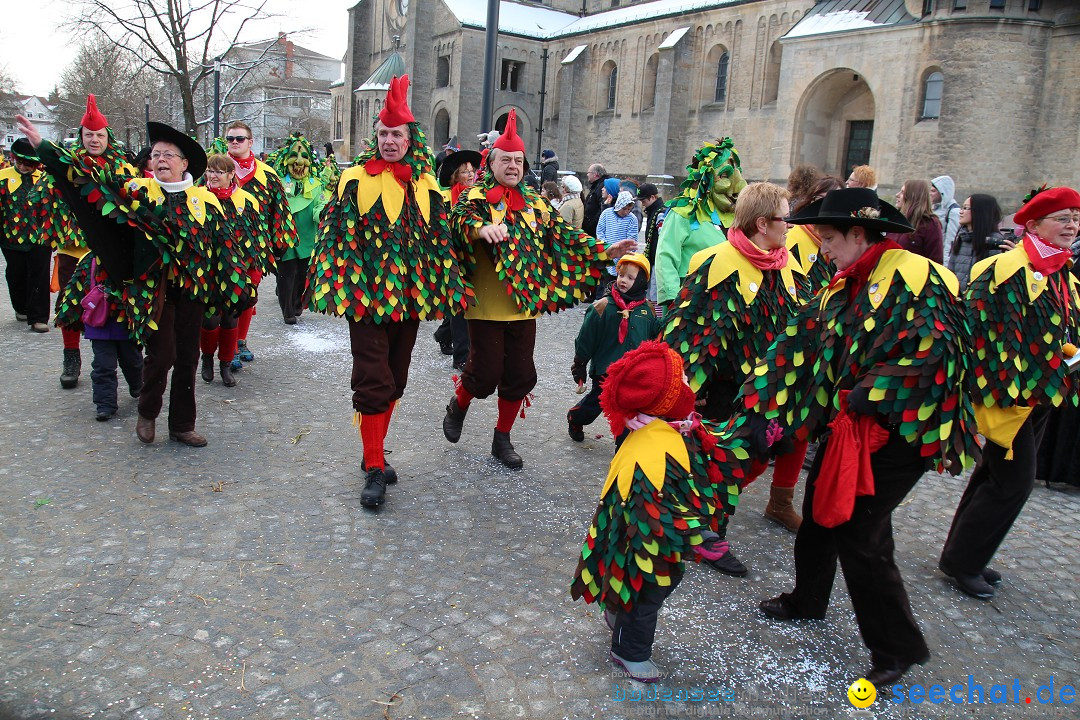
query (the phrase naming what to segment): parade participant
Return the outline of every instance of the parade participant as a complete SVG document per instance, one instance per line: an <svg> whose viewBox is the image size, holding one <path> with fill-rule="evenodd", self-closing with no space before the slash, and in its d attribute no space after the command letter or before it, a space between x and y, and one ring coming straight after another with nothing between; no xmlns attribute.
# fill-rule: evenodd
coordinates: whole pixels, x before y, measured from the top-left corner
<svg viewBox="0 0 1080 720"><path fill-rule="evenodd" d="M463 191L475 184L482 160L479 152L459 149L446 157L439 169L438 176L448 208L453 208ZM452 364L455 370L463 369L468 356L469 344L467 321L461 312L454 312L452 316L445 318L435 332L434 337L439 344L443 354L452 356Z"/></svg>
<svg viewBox="0 0 1080 720"><path fill-rule="evenodd" d="M924 663L930 654L912 612L894 556L891 515L929 467L959 475L978 451L971 407L964 390L969 370L964 312L955 295L957 280L949 271L884 239L883 232L910 232L905 216L868 189L836 189L792 219L795 224L813 223L826 253L839 270L831 283L793 317L742 386L741 413L734 418L735 435L745 432L758 452L781 432L785 438L822 440L806 485L802 522L794 544L795 590L759 604L765 615L781 620L824 618L839 559L862 638L871 653L872 668L862 676L878 687L895 682L914 663Z"/></svg>
<svg viewBox="0 0 1080 720"><path fill-rule="evenodd" d="M372 145L342 174L337 191L324 212L308 277L311 310L348 319L352 354L352 400L363 448L365 483L360 502L369 509L383 505L386 485L397 482L397 472L384 460L384 443L393 410L405 390L412 353L420 321L439 318L463 307L472 293L463 282L449 232L441 191L433 172L433 157L423 132L407 105L408 75L393 78L374 128Z"/></svg>
<svg viewBox="0 0 1080 720"><path fill-rule="evenodd" d="M305 286L308 268L313 251L321 213L328 200L321 180L312 174L314 151L309 141L300 132L294 132L282 147L271 155L271 164L281 179L297 234L297 243L286 251L277 262L277 290L278 300L285 324L296 324L296 318L303 312Z"/></svg>
<svg viewBox="0 0 1080 720"><path fill-rule="evenodd" d="M717 439L703 427L694 409L695 396L685 381L681 358L664 343L648 340L611 365L599 400L615 437L630 431L610 464L599 503L584 541L571 589L571 597L604 607L604 618L612 632L609 656L632 678L641 682L655 682L662 674L650 658L659 610L683 577L684 559L692 553L707 558L721 556L727 544L717 538L742 475L734 450L717 444Z"/></svg>
<svg viewBox="0 0 1080 720"><path fill-rule="evenodd" d="M575 351L571 373L582 393L586 379L592 378L591 390L567 414L569 436L576 442L584 441L584 426L592 423L600 414L600 394L608 366L645 341L655 339L660 331L660 323L656 315L654 305L645 298L649 284L650 264L643 254L627 254L618 260L617 276L607 295L589 306L575 342Z"/></svg>
<svg viewBox="0 0 1080 720"><path fill-rule="evenodd" d="M731 138L726 137L714 142L708 142L696 152L687 170L688 176L681 186L679 195L667 203L669 209L658 237L654 270L657 287L657 302L666 306L674 300L695 253L725 241L725 230L733 220L736 197L746 184L742 177L740 159Z"/></svg>
<svg viewBox="0 0 1080 720"><path fill-rule="evenodd" d="M83 237L81 217L77 217L69 207L67 194L55 191L56 179L48 172L45 177L46 189L43 223L49 230L53 247L56 252L56 272L60 289L67 285L78 262L89 251ZM106 169L112 177L134 177L138 172L129 163L123 146L116 138L106 118L98 109L94 95L90 94L87 98L85 113L80 121L79 136L73 151L78 160L92 162ZM81 371L80 332L75 327L61 328L63 339L63 370L60 378L61 386L68 389L76 387Z"/></svg>
<svg viewBox="0 0 1080 720"><path fill-rule="evenodd" d="M239 187L235 181L234 163L226 153L214 153L207 158L206 187L217 199L221 206L223 231L218 236L221 243L210 248L214 258L223 267L231 267L233 260L238 259L240 263L236 271L245 275L263 253L256 243L260 235L260 209L254 197ZM201 323L200 344L202 355L201 377L206 383L214 380L214 353L217 352L220 376L223 386L232 387L237 384L231 365L236 353L238 317L241 311L227 297L223 297L220 291L229 287L212 284L209 298L211 302Z"/></svg>
<svg viewBox="0 0 1080 720"><path fill-rule="evenodd" d="M12 306L18 321L25 322L33 332L44 333L49 331L50 247L34 217L35 186L41 181L42 173L36 152L25 138L19 138L10 146L15 166L0 170L0 244L6 263L5 275Z"/></svg>
<svg viewBox="0 0 1080 720"><path fill-rule="evenodd" d="M1080 228L1080 193L1067 187L1036 190L1014 216L1014 222L1025 230L1015 248L975 263L966 297L973 346L974 380L972 391L979 431L987 438L982 460L973 473L957 508L938 566L964 593L980 599L992 598L1002 576L987 566L1023 508L1034 486L1037 454L1051 408L1077 405L1077 382L1064 361L1080 342L1080 285L1070 270L1071 246Z"/></svg>
<svg viewBox="0 0 1080 720"><path fill-rule="evenodd" d="M87 253L78 264L69 282L61 291L56 319L57 326L81 331L90 342L93 352L91 378L92 398L96 411L95 420L104 422L114 418L119 410L117 368L119 364L132 398L138 398L142 385L143 357L141 347L132 339L123 308L123 291L109 277L103 266L98 264L93 253ZM97 307L99 302L105 309Z"/></svg>
<svg viewBox="0 0 1080 720"><path fill-rule="evenodd" d="M454 207L449 221L456 240L463 248L463 265L476 293L476 306L466 309L471 351L443 421L444 436L451 442L458 442L471 400L498 393L498 418L491 447L492 455L507 468L520 469L524 463L510 442L510 431L537 379L534 355L537 315L566 309L592 295L608 258L598 241L579 230L573 229L523 180L528 167L523 140L516 133L516 111L511 108L503 134L495 142L487 161L489 171ZM608 249L612 258L632 250L634 240Z"/></svg>
<svg viewBox="0 0 1080 720"><path fill-rule="evenodd" d="M787 236L787 246L793 262L807 278L810 292L814 294L822 288L828 285L835 273L835 267L821 251L821 241L812 224L799 224L789 228ZM825 176L817 181L810 189L804 200L792 208L792 214L797 214L813 202L822 198L829 192L845 186L837 177Z"/></svg>
<svg viewBox="0 0 1080 720"><path fill-rule="evenodd" d="M155 440L155 426L172 369L169 414L169 437L194 448L207 445L207 439L195 430L196 411L194 381L198 363L200 325L213 282L216 293L239 308L254 301L254 288L232 260L222 265L223 255L212 251L213 246L227 246L221 230L221 206L212 193L193 184L206 168L206 156L199 144L180 131L157 122L148 122L153 178L127 178L115 175L109 166L86 160L77 153L42 140L30 120L18 115L19 126L32 143L39 144L39 153L68 204L78 216L85 238L109 277L123 285L123 311L133 338L146 347L135 435L146 444Z"/></svg>
<svg viewBox="0 0 1080 720"><path fill-rule="evenodd" d="M269 268L274 268L275 259L297 243L297 233L281 181L273 168L257 158L252 152L253 136L251 128L243 122L233 121L226 127L224 139L228 152L236 166L236 181L242 188L253 196L258 204L264 222L263 236L258 241L258 245L269 249L266 257L261 259L259 266L253 267L248 271L252 283L257 287ZM241 362L249 362L255 359L247 344L247 337L252 318L256 312L254 305L242 312L238 322L238 348L233 367L237 369Z"/></svg>
<svg viewBox="0 0 1080 720"><path fill-rule="evenodd" d="M805 277L791 261L786 247L788 191L770 183L754 183L741 190L732 225L727 230L727 241L695 254L680 291L666 317L663 339L683 357L691 387L698 396L702 414L710 421L724 423L737 411L735 400L745 378L801 306L810 296ZM801 521L791 502L798 479L806 446L804 441L777 459L766 516L795 531ZM738 577L746 576L747 568L730 550L725 556L709 563L719 572ZM748 483L768 469L766 463L759 463L749 471Z"/></svg>

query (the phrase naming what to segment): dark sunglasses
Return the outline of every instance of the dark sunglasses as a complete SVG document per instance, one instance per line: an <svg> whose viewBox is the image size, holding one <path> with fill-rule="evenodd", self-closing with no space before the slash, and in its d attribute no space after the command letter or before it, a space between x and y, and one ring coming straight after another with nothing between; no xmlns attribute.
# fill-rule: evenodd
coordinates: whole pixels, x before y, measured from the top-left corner
<svg viewBox="0 0 1080 720"><path fill-rule="evenodd" d="M224 138L228 142L238 142L236 143L247 141L249 138L246 136L237 136L228 135Z"/></svg>

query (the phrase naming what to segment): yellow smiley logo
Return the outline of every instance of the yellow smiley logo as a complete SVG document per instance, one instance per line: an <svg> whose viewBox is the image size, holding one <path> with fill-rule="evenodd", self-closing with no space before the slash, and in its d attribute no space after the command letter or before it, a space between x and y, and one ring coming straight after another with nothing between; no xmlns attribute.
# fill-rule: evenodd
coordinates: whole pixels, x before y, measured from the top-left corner
<svg viewBox="0 0 1080 720"><path fill-rule="evenodd" d="M860 678L851 685L848 690L848 699L855 708L864 709L873 704L876 699L876 690L875 686L864 678Z"/></svg>

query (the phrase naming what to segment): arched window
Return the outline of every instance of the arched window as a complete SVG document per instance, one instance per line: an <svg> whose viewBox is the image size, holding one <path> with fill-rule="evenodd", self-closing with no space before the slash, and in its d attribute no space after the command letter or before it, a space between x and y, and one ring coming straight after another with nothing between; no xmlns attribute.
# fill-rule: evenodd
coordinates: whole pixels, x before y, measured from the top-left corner
<svg viewBox="0 0 1080 720"><path fill-rule="evenodd" d="M933 71L926 78L924 86L924 94L922 114L921 119L936 119L940 117L943 92L944 76L940 71Z"/></svg>
<svg viewBox="0 0 1080 720"><path fill-rule="evenodd" d="M724 51L720 56L717 65L714 102L719 103L725 103L727 92L730 56L728 52Z"/></svg>
<svg viewBox="0 0 1080 720"><path fill-rule="evenodd" d="M607 79L607 96L606 109L611 110L615 110L617 84L618 78L618 68L612 63Z"/></svg>
<svg viewBox="0 0 1080 720"><path fill-rule="evenodd" d="M659 54L654 53L647 61L645 69L645 75L643 80L642 109L647 109L655 107L655 95L659 58Z"/></svg>
<svg viewBox="0 0 1080 720"><path fill-rule="evenodd" d="M780 77L782 50L779 40L772 43L768 57L768 63L765 76L764 92L762 99L762 104L769 104L777 101Z"/></svg>
<svg viewBox="0 0 1080 720"><path fill-rule="evenodd" d="M450 115L445 109L441 108L437 112L434 120L435 140L434 147L443 147L449 140Z"/></svg>
<svg viewBox="0 0 1080 720"><path fill-rule="evenodd" d="M437 61L436 76L436 87L441 88L450 86L450 55L439 56Z"/></svg>

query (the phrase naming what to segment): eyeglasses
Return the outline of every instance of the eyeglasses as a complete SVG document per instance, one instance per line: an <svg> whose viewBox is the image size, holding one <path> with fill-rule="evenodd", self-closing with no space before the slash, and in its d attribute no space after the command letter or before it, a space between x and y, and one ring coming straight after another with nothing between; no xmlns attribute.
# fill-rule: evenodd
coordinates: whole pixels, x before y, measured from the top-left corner
<svg viewBox="0 0 1080 720"><path fill-rule="evenodd" d="M153 152L150 156L151 160L165 159L170 161L174 159L185 159L185 156L181 154L170 152Z"/></svg>
<svg viewBox="0 0 1080 720"><path fill-rule="evenodd" d="M238 136L228 135L224 137L227 143L239 143L244 142L250 139L249 137L245 136Z"/></svg>
<svg viewBox="0 0 1080 720"><path fill-rule="evenodd" d="M225 170L209 169L205 170L206 174L220 175L224 175L231 174L232 171Z"/></svg>
<svg viewBox="0 0 1080 720"><path fill-rule="evenodd" d="M1048 216L1043 218L1043 219L1052 221L1062 225L1072 224L1076 224L1080 225L1080 215L1063 215L1059 216Z"/></svg>
<svg viewBox="0 0 1080 720"><path fill-rule="evenodd" d="M771 217L765 218L769 221L775 221L787 223L787 219L783 217L773 216Z"/></svg>

